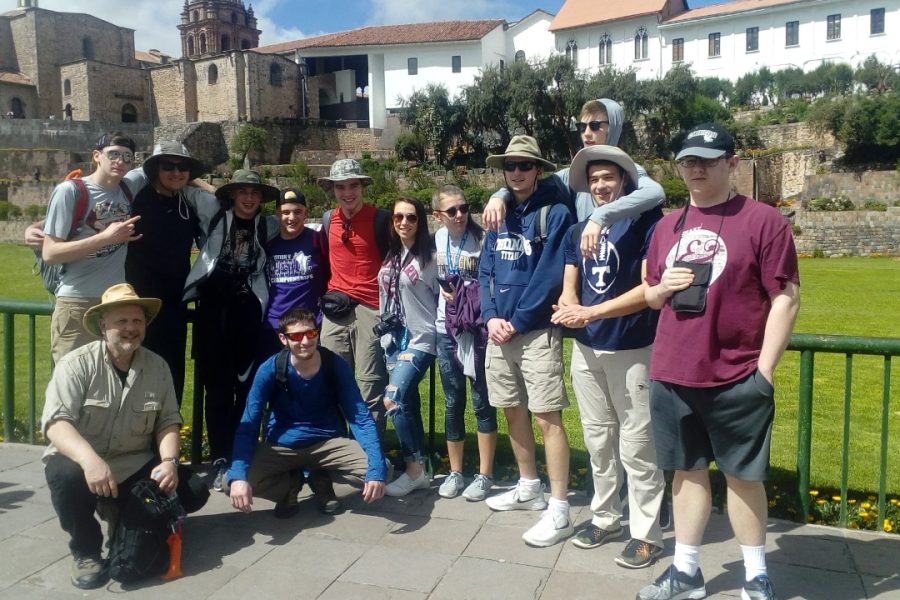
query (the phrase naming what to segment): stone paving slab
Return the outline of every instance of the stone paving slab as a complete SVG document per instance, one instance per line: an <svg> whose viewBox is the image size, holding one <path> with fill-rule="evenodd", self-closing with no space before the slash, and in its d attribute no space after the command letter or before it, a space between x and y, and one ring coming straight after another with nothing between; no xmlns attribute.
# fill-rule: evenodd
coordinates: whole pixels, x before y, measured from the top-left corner
<svg viewBox="0 0 900 600"><path fill-rule="evenodd" d="M0 600L120 597L124 591L130 599L178 598L227 600L260 597L327 600L495 600L531 598L543 600L628 599L668 567L674 542L672 531L665 532L666 554L648 569L624 570L612 561L624 546L624 539L587 551L568 543L541 549L527 547L521 540L522 533L539 519L540 512L520 511L493 514L483 503L470 503L461 498L443 499L437 495L437 481L430 490L366 506L353 488L336 486L347 511L334 517L318 514L308 493L301 497L301 512L295 519L279 520L272 516L273 503L258 499L250 515L235 512L224 494L214 492L207 506L186 520L182 579L167 583L154 580L126 587L113 582L103 589L86 592L70 586L67 536L59 528L43 478L42 448L0 443L0 543L4 549L0 563ZM770 521L767 542L769 568L782 600L801 598L833 600L900 600L900 537L779 521ZM725 514L712 514L700 559L710 598L739 598L743 569L740 552ZM586 496L571 495L573 520L584 525L591 519Z"/></svg>

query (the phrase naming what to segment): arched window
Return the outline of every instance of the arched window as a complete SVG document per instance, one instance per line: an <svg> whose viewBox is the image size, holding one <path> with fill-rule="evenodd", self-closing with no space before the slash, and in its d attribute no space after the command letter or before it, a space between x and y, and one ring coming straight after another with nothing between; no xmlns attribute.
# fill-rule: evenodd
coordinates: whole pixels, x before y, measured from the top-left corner
<svg viewBox="0 0 900 600"><path fill-rule="evenodd" d="M206 35L202 33L201 33L199 37L199 41L200 53L202 55L207 53L207 46Z"/></svg>
<svg viewBox="0 0 900 600"><path fill-rule="evenodd" d="M643 60L648 58L648 35L647 31L643 26L636 31L634 38L634 60Z"/></svg>
<svg viewBox="0 0 900 600"><path fill-rule="evenodd" d="M63 92L65 96L67 96L71 95L71 83L69 79L65 79L63 85Z"/></svg>
<svg viewBox="0 0 900 600"><path fill-rule="evenodd" d="M523 63L526 62L526 56L524 51L522 50L518 50L515 54L514 58L515 62L519 63Z"/></svg>
<svg viewBox="0 0 900 600"><path fill-rule="evenodd" d="M88 59L94 59L94 48L93 41L88 37L84 37L82 40L82 48L83 58Z"/></svg>
<svg viewBox="0 0 900 600"><path fill-rule="evenodd" d="M137 110L131 103L127 103L122 106L121 115L121 119L123 123L137 123Z"/></svg>
<svg viewBox="0 0 900 600"><path fill-rule="evenodd" d="M207 74L208 84L212 85L217 83L218 75L218 70L216 65L212 63L208 68Z"/></svg>
<svg viewBox="0 0 900 600"><path fill-rule="evenodd" d="M270 84L273 86L282 86L283 80L283 75L281 66L273 62L270 66Z"/></svg>
<svg viewBox="0 0 900 600"><path fill-rule="evenodd" d="M237 24L238 20L237 14L234 12L232 12L230 16L232 25L233 24Z"/></svg>
<svg viewBox="0 0 900 600"><path fill-rule="evenodd" d="M568 59L572 62L573 66L577 68L578 64L578 48L577 44L575 40L570 40L567 44L565 54L567 59Z"/></svg>
<svg viewBox="0 0 900 600"><path fill-rule="evenodd" d="M187 45L188 49L187 52L188 56L193 56L195 53L195 48L194 41L193 37L189 37L187 41Z"/></svg>
<svg viewBox="0 0 900 600"><path fill-rule="evenodd" d="M241 41L241 49L244 50L250 49L250 41L245 39Z"/></svg>
<svg viewBox="0 0 900 600"><path fill-rule="evenodd" d="M612 63L612 41L611 37L608 33L604 33L600 38L599 43L599 65L607 65Z"/></svg>
<svg viewBox="0 0 900 600"><path fill-rule="evenodd" d="M219 49L222 53L231 49L230 42L230 38L228 34L222 34L220 41L220 47Z"/></svg>
<svg viewBox="0 0 900 600"><path fill-rule="evenodd" d="M191 21L194 22L198 21L199 19L199 12L195 10L191 14Z"/></svg>

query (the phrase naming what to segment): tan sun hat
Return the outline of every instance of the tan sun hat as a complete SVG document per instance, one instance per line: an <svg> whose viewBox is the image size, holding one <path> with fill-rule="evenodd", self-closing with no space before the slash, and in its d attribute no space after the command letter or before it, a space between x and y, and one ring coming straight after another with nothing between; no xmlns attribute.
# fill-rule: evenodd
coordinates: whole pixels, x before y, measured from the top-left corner
<svg viewBox="0 0 900 600"><path fill-rule="evenodd" d="M494 155L490 155L486 160L486 164L488 168L502 169L504 163L507 158L515 158L532 160L540 165L545 172L556 171L556 165L542 157L538 143L534 137L523 135L517 135L512 138L504 154Z"/></svg>
<svg viewBox="0 0 900 600"><path fill-rule="evenodd" d="M590 187L587 175L587 168L590 163L597 161L604 161L613 163L619 166L628 177L633 186L637 188L638 176L636 166L630 156L618 147L609 145L594 145L585 147L577 153L572 162L569 173L569 185L574 191L590 193Z"/></svg>
<svg viewBox="0 0 900 600"><path fill-rule="evenodd" d="M137 295L133 287L125 282L111 286L102 294L101 303L87 310L83 318L83 326L89 332L98 337L102 335L99 326L99 321L106 310L119 306L132 305L140 306L146 314L148 325L156 316L161 308L162 300L155 298L142 298Z"/></svg>

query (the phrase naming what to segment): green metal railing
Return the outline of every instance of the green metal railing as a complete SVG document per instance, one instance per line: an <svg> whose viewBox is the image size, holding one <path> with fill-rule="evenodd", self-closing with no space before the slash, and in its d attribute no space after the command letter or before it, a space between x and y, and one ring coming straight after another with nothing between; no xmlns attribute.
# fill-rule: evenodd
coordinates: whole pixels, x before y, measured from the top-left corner
<svg viewBox="0 0 900 600"><path fill-rule="evenodd" d="M852 376L853 356L858 355L884 356L881 417L880 456L880 469L878 499L878 521L876 526L879 531L883 530L886 505L890 403L891 397L891 358L900 354L900 338L888 338L801 334L794 334L787 349L800 352L797 465L799 504L804 522L809 513L810 495L810 480L815 354L820 353L845 354L845 378L843 412L843 428L841 462L841 501L839 519L841 525L846 527L848 518L848 486Z"/></svg>
<svg viewBox="0 0 900 600"><path fill-rule="evenodd" d="M845 377L842 451L841 460L841 493L840 524L846 526L848 517L848 477L849 469L852 368L854 355L882 356L884 360L881 417L880 455L880 470L878 492L878 530L882 529L887 500L886 496L888 463L889 422L891 394L891 358L900 355L900 338L887 338L794 334L787 350L800 352L797 467L799 508L804 522L809 512L810 498L810 480L815 357L816 353L845 354ZM28 316L28 404L27 441L35 444L36 408L36 354L35 331L36 317L51 315L52 308L49 302L34 302L0 299L0 312L3 316L3 344L4 378L3 402L4 438L9 441L15 441L14 421L15 389L15 315ZM202 396L195 368L191 455L192 462L199 463L203 428ZM429 447L434 451L435 412L434 408L435 388L435 375L432 367L429 388Z"/></svg>

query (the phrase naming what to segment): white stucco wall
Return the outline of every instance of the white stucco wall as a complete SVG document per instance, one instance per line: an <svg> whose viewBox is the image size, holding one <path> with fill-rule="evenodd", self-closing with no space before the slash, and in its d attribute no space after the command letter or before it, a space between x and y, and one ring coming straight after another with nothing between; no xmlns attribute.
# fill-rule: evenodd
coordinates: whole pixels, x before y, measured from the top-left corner
<svg viewBox="0 0 900 600"><path fill-rule="evenodd" d="M808 4L794 4L762 10L681 23L665 24L660 27L663 70L668 70L672 65L672 39L684 38L684 62L689 63L698 76L716 76L732 80L765 66L773 70L789 67L799 67L806 71L813 70L824 61L843 62L856 66L873 53L882 61L896 64L900 58L900 46L895 42L900 29L900 7L895 0L821 0ZM885 8L885 34L870 36L870 11L874 8ZM841 14L841 37L837 40L826 40L827 16ZM788 21L799 21L799 44L787 48L785 28ZM708 56L708 35L715 32L721 33L721 55L716 58ZM746 29L759 27L759 51L746 52Z"/></svg>
<svg viewBox="0 0 900 600"><path fill-rule="evenodd" d="M473 83L475 76L479 74L482 66L482 53L481 44L477 41L442 44L416 45L389 47L384 51L385 104L388 109L400 107L399 97L408 98L414 91L423 89L430 83L441 84L445 86L452 97L459 93L460 88ZM415 76L408 73L408 58L416 58L418 63L418 71ZM452 58L455 54L461 57L461 72L452 74Z"/></svg>
<svg viewBox="0 0 900 600"><path fill-rule="evenodd" d="M369 72L368 74L369 96L369 104L370 126L377 129L384 129L386 125L387 114L386 109L384 58L384 53L371 53L367 55Z"/></svg>
<svg viewBox="0 0 900 600"><path fill-rule="evenodd" d="M556 50L560 53L565 53L568 42L573 39L578 45L578 69L596 72L600 67L599 43L604 34L608 34L612 41L612 66L620 70L634 69L639 80L659 77L661 65L660 46L658 40L656 16L644 17L604 23L556 32ZM646 59L635 60L635 35L640 27L646 29L648 36L648 53Z"/></svg>
<svg viewBox="0 0 900 600"><path fill-rule="evenodd" d="M548 30L554 16L543 13L534 13L507 30L507 43L506 54L508 63L513 62L517 51L521 50L525 53L526 61L544 60L555 52L555 36Z"/></svg>

